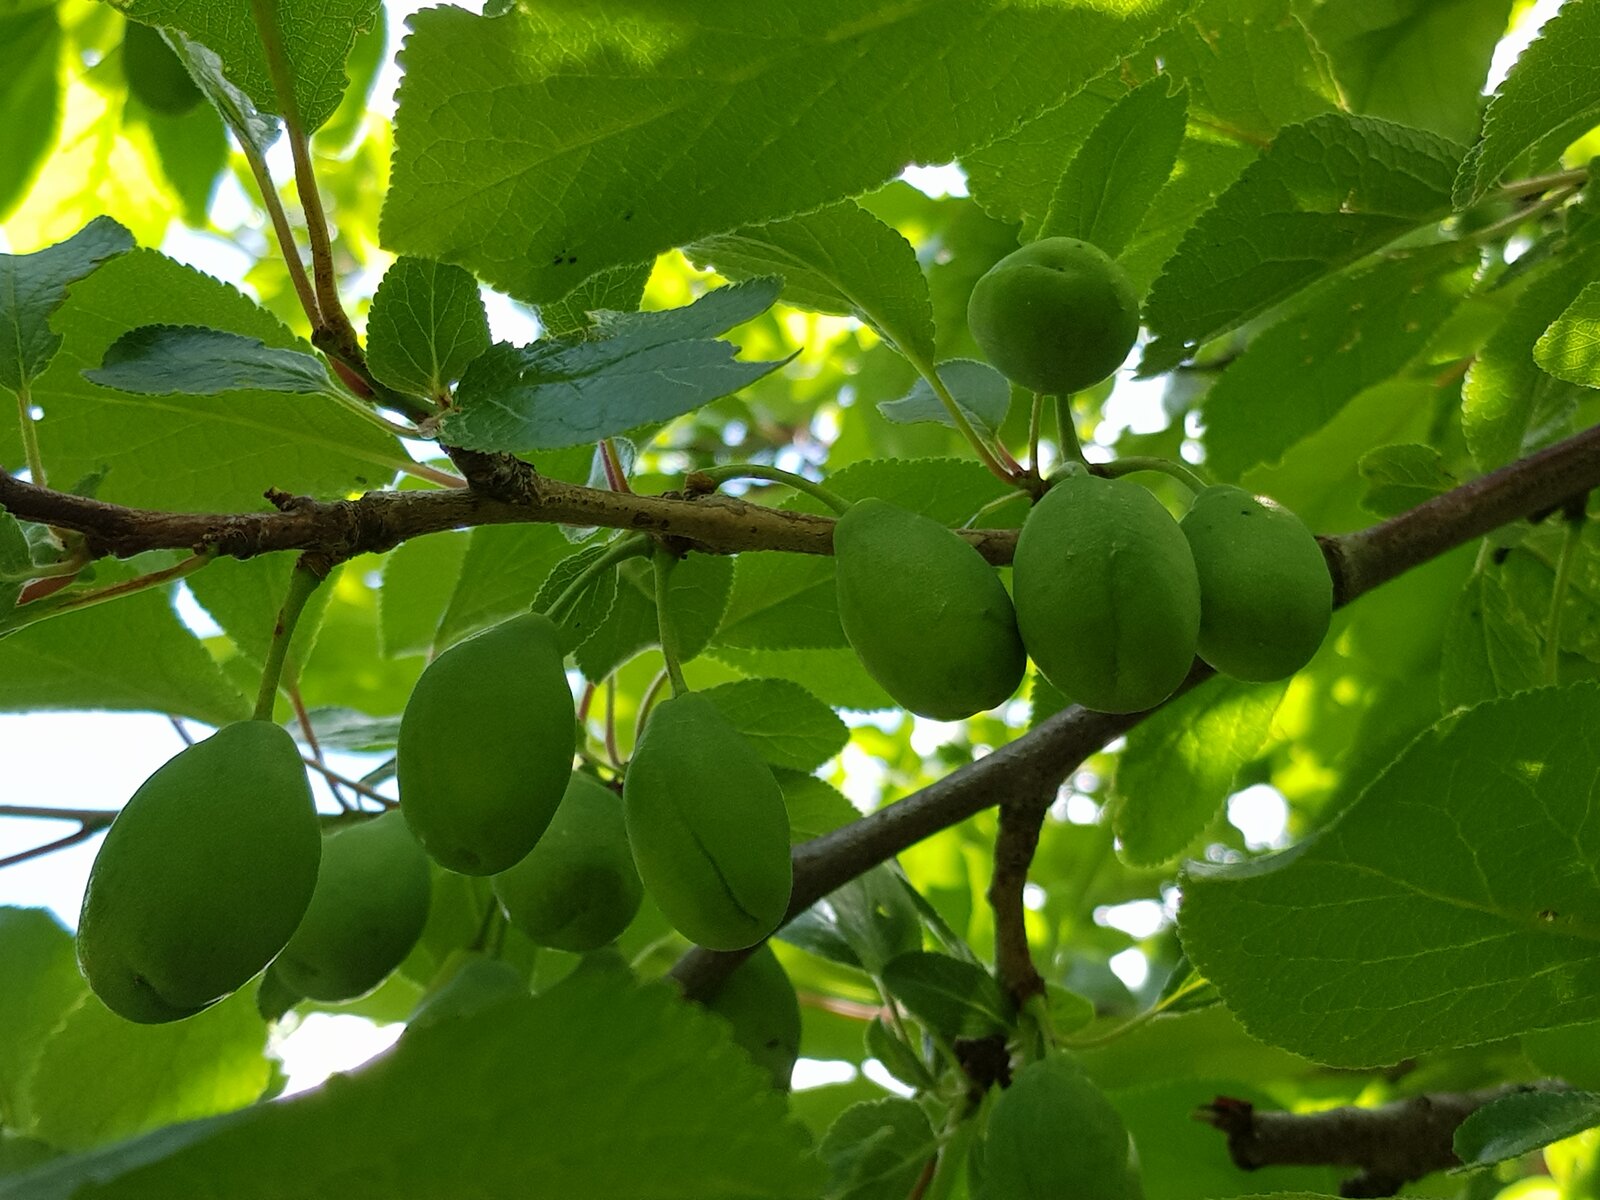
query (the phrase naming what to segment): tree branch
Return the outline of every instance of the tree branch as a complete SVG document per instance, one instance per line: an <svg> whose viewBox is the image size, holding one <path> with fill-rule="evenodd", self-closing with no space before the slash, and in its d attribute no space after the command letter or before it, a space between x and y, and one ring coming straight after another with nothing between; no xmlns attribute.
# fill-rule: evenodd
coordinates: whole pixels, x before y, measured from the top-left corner
<svg viewBox="0 0 1600 1200"><path fill-rule="evenodd" d="M1194 1113L1194 1118L1225 1132L1233 1164L1246 1171L1276 1165L1358 1167L1358 1173L1342 1182L1340 1194L1346 1197L1392 1197L1406 1183L1461 1165L1452 1148L1455 1129L1476 1109L1507 1094L1552 1086L1548 1084L1515 1084L1464 1092L1425 1094L1373 1108L1343 1107L1311 1113L1259 1112L1247 1101L1220 1096Z"/></svg>
<svg viewBox="0 0 1600 1200"><path fill-rule="evenodd" d="M1029 869L1038 845L1042 824L1059 787L1053 786L1039 794L1017 794L1000 803L999 826L995 844L994 867L987 895L995 919L995 960L998 979L1006 986L1019 1009L1033 996L1045 994L1046 986L1032 959L1027 938L1024 896Z"/></svg>
<svg viewBox="0 0 1600 1200"><path fill-rule="evenodd" d="M1100 714L1074 706L1045 719L1027 734L903 799L794 849L795 882L787 917L791 919L842 884L922 840L1016 794L1038 794L1055 787L1093 753L1140 722L1147 714ZM1578 492L1600 487L1600 425L1534 455L1432 499L1382 524L1346 535L1320 539L1334 579L1336 603L1341 606L1413 568L1508 523L1554 507ZM696 946L681 957L670 973L690 996L709 995L748 952L712 952ZM1197 660L1187 680L1169 702L1215 673Z"/></svg>

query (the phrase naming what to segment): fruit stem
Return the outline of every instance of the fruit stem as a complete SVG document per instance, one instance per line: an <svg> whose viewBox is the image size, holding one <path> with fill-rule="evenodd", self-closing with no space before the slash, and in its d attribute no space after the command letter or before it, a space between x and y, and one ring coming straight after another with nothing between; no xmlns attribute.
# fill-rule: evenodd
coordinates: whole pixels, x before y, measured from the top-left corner
<svg viewBox="0 0 1600 1200"><path fill-rule="evenodd" d="M835 513L842 515L850 506L849 502L823 486L795 473L772 466L751 463L728 465L697 470L693 473L698 479L707 479L714 486L731 480L745 478L762 479L787 485L820 501Z"/></svg>
<svg viewBox="0 0 1600 1200"><path fill-rule="evenodd" d="M285 599L274 629L264 667L253 716L255 720L271 721L286 656L295 628L309 598L325 577L307 564L306 556L302 555L297 561L291 575Z"/></svg>
<svg viewBox="0 0 1600 1200"><path fill-rule="evenodd" d="M1129 456L1106 463L1092 465L1092 471L1107 478L1115 478L1142 471L1150 471L1163 473L1178 481L1196 495L1208 486L1197 473L1182 465L1165 459L1151 456Z"/></svg>
<svg viewBox="0 0 1600 1200"><path fill-rule="evenodd" d="M1581 510L1576 518L1569 516L1565 523L1565 536L1558 561L1547 622L1547 636L1544 660L1544 673L1546 685L1553 686L1557 683L1565 598L1570 586L1571 569L1582 536L1584 517Z"/></svg>
<svg viewBox="0 0 1600 1200"><path fill-rule="evenodd" d="M646 535L633 535L619 540L587 566L580 571L567 586L544 610L546 616L558 624L581 595L599 575L619 563L649 553L650 543Z"/></svg>
<svg viewBox="0 0 1600 1200"><path fill-rule="evenodd" d="M38 487L43 488L48 486L32 412L31 393L28 383L24 378L16 391L21 436L24 446L25 456L31 482Z"/></svg>
<svg viewBox="0 0 1600 1200"><path fill-rule="evenodd" d="M653 556L653 566L655 574L655 593L661 649L665 662L665 668L675 696L682 695L689 691L681 669L676 631L670 616L668 604L668 579L670 571L677 561L676 557L663 547L657 546Z"/></svg>
<svg viewBox="0 0 1600 1200"><path fill-rule="evenodd" d="M1058 438L1063 463L1072 462L1087 464L1076 429L1071 407L1072 396L1068 394L1054 396L1058 431Z"/></svg>
<svg viewBox="0 0 1600 1200"><path fill-rule="evenodd" d="M969 443L984 466L999 478L1009 484L1017 483L1016 473L1006 469L971 424L933 365L921 355L907 353L908 360L927 383L946 410L954 426Z"/></svg>

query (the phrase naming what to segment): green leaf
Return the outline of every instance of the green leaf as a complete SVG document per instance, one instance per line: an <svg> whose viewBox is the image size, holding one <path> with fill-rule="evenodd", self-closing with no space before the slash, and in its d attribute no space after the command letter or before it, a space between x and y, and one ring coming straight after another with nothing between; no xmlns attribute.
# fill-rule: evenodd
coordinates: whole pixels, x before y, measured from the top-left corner
<svg viewBox="0 0 1600 1200"><path fill-rule="evenodd" d="M1537 170L1553 161L1565 146L1594 124L1600 113L1600 65L1592 51L1600 34L1600 5L1591 0L1569 0L1542 28L1498 88L1485 114L1482 137L1463 164L1455 186L1456 207L1464 208L1482 198L1524 154Z"/></svg>
<svg viewBox="0 0 1600 1200"><path fill-rule="evenodd" d="M633 560L622 564L616 573L616 600L593 634L578 648L577 661L586 678L597 682L645 648L659 644L659 624L655 603L653 569L647 561ZM734 565L728 556L690 553L672 569L668 584L668 602L682 662L689 662L705 650L720 623L732 585Z"/></svg>
<svg viewBox="0 0 1600 1200"><path fill-rule="evenodd" d="M595 314L602 311L637 311L654 267L654 258L646 261L608 268L590 276L559 299L538 305L537 310L545 336L562 338L581 333L593 326Z"/></svg>
<svg viewBox="0 0 1600 1200"><path fill-rule="evenodd" d="M87 995L43 1046L30 1082L34 1135L69 1151L97 1145L168 1124L242 1108L258 1099L270 1080L269 1064L265 1056L268 1030L256 1011L249 988L193 1017L163 1025L138 1025L115 1015L93 996Z"/></svg>
<svg viewBox="0 0 1600 1200"><path fill-rule="evenodd" d="M929 1161L937 1152L939 1144L921 1106L908 1099L894 1097L858 1103L845 1110L831 1125L818 1148L818 1156L827 1164L829 1176L826 1194L830 1200L904 1200Z"/></svg>
<svg viewBox="0 0 1600 1200"><path fill-rule="evenodd" d="M1269 736L1272 720L1287 688L1287 682L1255 686L1221 678L1178 698L1129 732L1127 745L1118 761L1115 788L1114 826L1124 861L1137 866L1158 866L1180 855L1209 824L1234 788L1239 772L1260 753Z"/></svg>
<svg viewBox="0 0 1600 1200"><path fill-rule="evenodd" d="M27 573L34 565L28 539L20 523L5 508L0 508L0 576L10 576L10 579L0 578L0 620L12 611L21 592Z"/></svg>
<svg viewBox="0 0 1600 1200"><path fill-rule="evenodd" d="M303 130L308 134L319 128L336 111L348 82L343 67L358 34L370 28L377 19L379 0L337 0L315 4L309 0L282 0L266 10L275 14L293 82L293 96ZM228 79L245 92L259 111L278 113L285 111L272 84L260 36L247 4L218 4L210 0L122 0L117 6L131 19L158 26L173 27L219 56Z"/></svg>
<svg viewBox="0 0 1600 1200"><path fill-rule="evenodd" d="M31 1127L26 1082L47 1038L86 992L86 985L77 965L72 934L46 909L0 907L0 960L6 963L6 971L0 975L0 1124L15 1131Z"/></svg>
<svg viewBox="0 0 1600 1200"><path fill-rule="evenodd" d="M0 711L15 712L84 709L170 713L218 725L248 717L251 705L227 679L199 640L176 618L165 591L154 589L35 622L0 640ZM111 571L102 563L99 581L108 581L132 573Z"/></svg>
<svg viewBox="0 0 1600 1200"><path fill-rule="evenodd" d="M838 614L834 566L831 558L752 550L737 556L732 590L723 622L715 638L719 647L762 649L835 648L847 646Z"/></svg>
<svg viewBox="0 0 1600 1200"><path fill-rule="evenodd" d="M684 10L621 0L481 17L448 7L418 13L404 51L393 183L382 216L382 241L400 251L462 262L501 290L535 303L556 299L597 270L642 259L720 231L793 215L867 190L899 173L907 162L944 162L1058 103L1175 18L1184 6L1176 0L1153 0L1128 9L1080 0L1021 6L994 0L961 5L827 0L793 11L714 0ZM491 126L518 129L515 142L482 137ZM951 95L983 95L983 103L951 103Z"/></svg>
<svg viewBox="0 0 1600 1200"><path fill-rule="evenodd" d="M1235 480L1256 464L1278 462L1290 447L1327 424L1360 392L1389 378L1419 354L1460 301L1475 274L1477 260L1450 249L1393 256L1368 269L1335 280L1311 296L1296 312L1254 338L1240 357L1224 371L1204 400L1208 464L1222 479Z"/></svg>
<svg viewBox="0 0 1600 1200"><path fill-rule="evenodd" d="M259 339L201 326L151 325L129 330L106 349L100 367L82 372L90 382L120 391L145 395L213 395L241 391L327 394L333 386L320 359L296 350L266 347Z"/></svg>
<svg viewBox="0 0 1600 1200"><path fill-rule="evenodd" d="M547 524L534 523L498 526L478 526L468 534L466 552L448 604L441 620L435 643L440 649L531 606L556 564L574 553L572 548L555 527Z"/></svg>
<svg viewBox="0 0 1600 1200"><path fill-rule="evenodd" d="M865 1036L865 1050L870 1057L877 1059L889 1074L906 1086L918 1089L934 1089L936 1082L921 1058L887 1026L881 1017L874 1016L868 1024Z"/></svg>
<svg viewBox="0 0 1600 1200"><path fill-rule="evenodd" d="M34 401L45 413L37 428L46 463L57 478L76 478L106 470L99 498L137 506L190 511L259 511L267 487L320 496L341 496L354 489L387 483L406 456L396 440L353 412L322 397L255 391L209 396L134 397L95 385L82 376L124 332L148 325L205 325L260 341L269 348L304 351L306 347L266 311L226 285L149 250L137 250L112 260L74 287L53 323L65 339L57 358L34 386Z"/></svg>
<svg viewBox="0 0 1600 1200"><path fill-rule="evenodd" d="M618 599L619 577L616 569L608 569L590 577L576 596L565 602L566 608L557 621L562 637L563 648L569 651L579 648L604 625ZM596 543L562 559L554 565L531 603L535 610L545 612L575 584L583 573L612 548L610 544Z"/></svg>
<svg viewBox="0 0 1600 1200"><path fill-rule="evenodd" d="M199 88L211 103L224 123L243 146L249 147L263 156L282 131L279 121L271 112L261 112L250 97L233 84L225 73L222 61L214 51L174 29L165 29L163 33Z"/></svg>
<svg viewBox="0 0 1600 1200"><path fill-rule="evenodd" d="M1461 156L1460 147L1436 135L1375 119L1331 113L1283 129L1266 153L1243 174L1191 228L1153 286L1144 311L1147 326L1168 345L1154 357L1157 364L1229 330L1416 227L1440 218L1448 210L1450 185Z"/></svg>
<svg viewBox="0 0 1600 1200"><path fill-rule="evenodd" d="M1318 44L1326 52L1352 110L1433 131L1462 143L1471 142L1479 130L1481 95L1496 44L1505 32L1512 7L1510 0L1345 0L1313 9L1308 22Z"/></svg>
<svg viewBox="0 0 1600 1200"><path fill-rule="evenodd" d="M1066 236L1093 243L1113 257L1118 256L1133 237L1152 201L1171 175L1185 134L1189 93L1182 86L1169 96L1170 78L1159 75L1121 97L1094 128L1061 177L1037 237Z"/></svg>
<svg viewBox="0 0 1600 1200"><path fill-rule="evenodd" d="M891 958L882 968L883 982L891 994L916 1018L947 1039L963 1036L983 1036L1008 1030L1012 1022L1011 1009L994 978L981 966L935 952L917 951Z"/></svg>
<svg viewBox="0 0 1600 1200"><path fill-rule="evenodd" d="M485 308L475 278L462 268L402 255L388 268L374 297L367 326L367 363L377 379L397 391L442 400L470 363L489 348L491 341Z"/></svg>
<svg viewBox="0 0 1600 1200"><path fill-rule="evenodd" d="M810 1200L820 1187L804 1130L789 1119L770 1082L731 1041L728 1027L659 984L635 985L619 972L582 970L540 997L508 1000L483 1013L439 1021L408 1033L395 1050L362 1069L311 1092L218 1120L165 1130L100 1152L60 1159L28 1174L0 1181L0 1197L65 1200L90 1181L105 1199L184 1194L199 1180L237 1200L275 1200L287 1195L337 1195L349 1200L423 1200L457 1192L465 1179L483 1195L528 1194L626 1200ZM627 1096L628 1120L617 1120L618 1095ZM427 1131L425 1136L396 1139L395 1130Z"/></svg>
<svg viewBox="0 0 1600 1200"><path fill-rule="evenodd" d="M1592 1022L1529 1033L1521 1039L1523 1055L1543 1074L1559 1077L1575 1087L1590 1090L1600 1089L1600 1023Z"/></svg>
<svg viewBox="0 0 1600 1200"><path fill-rule="evenodd" d="M1010 384L1003 375L986 363L970 359L952 359L938 365L937 373L970 423L986 436L996 436L1009 411L1011 396ZM909 394L901 398L878 402L877 409L888 421L899 423L934 422L955 428L955 422L926 379L919 378Z"/></svg>
<svg viewBox="0 0 1600 1200"><path fill-rule="evenodd" d="M94 272L102 263L133 248L134 242L127 229L109 217L98 217L66 241L28 255L0 255L0 348L0 385L18 394L46 369L62 345L62 336L51 329L50 318L65 302L69 286Z"/></svg>
<svg viewBox="0 0 1600 1200"><path fill-rule="evenodd" d="M1445 712L1539 686L1546 681L1539 635L1510 600L1497 575L1485 569L1474 574L1462 590L1446 624L1441 654L1440 689L1441 707Z"/></svg>
<svg viewBox="0 0 1600 1200"><path fill-rule="evenodd" d="M897 868L882 863L825 896L783 927L777 937L816 955L865 971L872 976L883 975L887 962L922 950L921 919Z"/></svg>
<svg viewBox="0 0 1600 1200"><path fill-rule="evenodd" d="M180 60L156 28L136 22L125 22L121 47L121 63L130 94L151 110L177 116L192 110L205 99Z"/></svg>
<svg viewBox="0 0 1600 1200"><path fill-rule="evenodd" d="M220 558L187 579L190 592L245 657L257 665L266 660L297 557L290 553L276 553L243 560ZM292 685L316 645L323 617L338 585L341 569L337 568L308 600L291 639L283 682Z"/></svg>
<svg viewBox="0 0 1600 1200"><path fill-rule="evenodd" d="M606 314L589 337L572 340L545 340L523 348L498 343L474 361L461 380L456 397L458 406L441 421L441 438L449 444L475 450L520 452L577 446L680 416L751 384L783 363L736 361L736 348L716 336L764 312L775 300L780 286L774 279L759 279L714 290L687 307L662 312Z"/></svg>
<svg viewBox="0 0 1600 1200"><path fill-rule="evenodd" d="M1600 240L1580 234L1571 256L1531 282L1475 356L1463 388L1462 423L1466 441L1478 466L1486 471L1504 464L1522 452L1536 413L1547 410L1570 387L1551 378L1534 360L1535 345L1589 283L1600 263Z"/></svg>
<svg viewBox="0 0 1600 1200"><path fill-rule="evenodd" d="M690 259L711 265L728 278L741 279L776 274L783 278L783 298L799 308L860 317L916 363L934 360L934 323L927 283L912 247L901 234L853 201L843 201L803 215L704 238L685 249Z"/></svg>
<svg viewBox="0 0 1600 1200"><path fill-rule="evenodd" d="M1595 763L1584 742L1600 713L1600 686L1586 684L1526 692L1480 705L1443 721L1411 745L1333 824L1286 853L1231 869L1190 866L1178 922L1185 950L1253 1036L1332 1065L1370 1066L1445 1047L1468 1045L1600 1017L1600 962L1591 949L1600 932L1600 892L1594 888L1595 826L1589 820Z"/></svg>
<svg viewBox="0 0 1600 1200"><path fill-rule="evenodd" d="M181 219L190 226L203 227L222 173L227 168L230 152L230 142L223 123L209 105L203 105L179 116L152 110L142 111L132 103L124 113L131 134L133 122L141 118L148 131L162 175L181 204ZM131 24L128 28L145 28Z"/></svg>
<svg viewBox="0 0 1600 1200"><path fill-rule="evenodd" d="M796 845L851 823L861 814L838 789L814 775L782 768L774 768L774 774L781 788L789 818L791 842Z"/></svg>
<svg viewBox="0 0 1600 1200"><path fill-rule="evenodd" d="M1586 286L1539 339L1535 346L1534 357L1538 365L1551 376L1590 388L1600 387L1600 281Z"/></svg>
<svg viewBox="0 0 1600 1200"><path fill-rule="evenodd" d="M386 657L427 654L435 645L442 620L456 588L471 539L468 533L450 532L405 541L384 559L383 586L379 594L381 644Z"/></svg>
<svg viewBox="0 0 1600 1200"><path fill-rule="evenodd" d="M1600 1093L1581 1091L1531 1091L1499 1097L1471 1113L1457 1128L1454 1135L1454 1151L1465 1167L1486 1166L1522 1155L1600 1124Z"/></svg>
<svg viewBox="0 0 1600 1200"><path fill-rule="evenodd" d="M1457 486L1460 482L1444 464L1444 458L1436 448L1424 444L1409 443L1380 447L1363 455L1358 464L1359 472L1369 487L1361 502L1363 508L1381 517L1393 516Z"/></svg>
<svg viewBox="0 0 1600 1200"><path fill-rule="evenodd" d="M747 649L718 643L709 649L712 656L748 676L784 678L798 682L831 706L866 711L897 709L897 705L868 674L853 651L847 648L807 648Z"/></svg>
<svg viewBox="0 0 1600 1200"><path fill-rule="evenodd" d="M41 162L54 144L61 120L61 61L63 37L57 7L53 5L0 16L0 78L7 81L0 93L0 218L4 217L24 196Z"/></svg>
<svg viewBox="0 0 1600 1200"><path fill-rule="evenodd" d="M811 771L842 750L849 740L849 730L831 708L796 683L777 679L745 679L712 687L703 692L769 765L801 771Z"/></svg>

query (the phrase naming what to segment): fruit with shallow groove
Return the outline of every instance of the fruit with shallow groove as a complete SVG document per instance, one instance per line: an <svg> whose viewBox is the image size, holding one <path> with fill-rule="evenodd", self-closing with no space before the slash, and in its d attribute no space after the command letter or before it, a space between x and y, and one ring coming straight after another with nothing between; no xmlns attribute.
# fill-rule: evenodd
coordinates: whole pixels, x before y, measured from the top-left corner
<svg viewBox="0 0 1600 1200"><path fill-rule="evenodd" d="M1177 522L1151 493L1129 480L1100 478L1080 469L1057 481L1028 515L1018 539L1013 562L1013 592L1021 639L1040 671L1063 695L1087 708L1112 713L1143 711L1165 700L1183 682L1195 657L1201 610L1199 578L1189 544Z"/></svg>
<svg viewBox="0 0 1600 1200"><path fill-rule="evenodd" d="M792 887L788 817L781 790L771 770L710 699L692 691L658 703L652 710L625 777L623 798L627 835L642 883L671 924L688 938L710 949L733 950L751 946L772 932L785 915Z"/></svg>
<svg viewBox="0 0 1600 1200"><path fill-rule="evenodd" d="M968 305L968 328L991 364L1018 385L1043 394L1067 395L1095 385L1115 371L1126 358L1137 337L1140 321L1137 296L1127 275L1117 263L1093 244L1067 237L1049 237L1028 244L998 261L974 286Z"/></svg>
<svg viewBox="0 0 1600 1200"><path fill-rule="evenodd" d="M980 1200L1058 1200L1063 1197L1083 1197L1098 1200L1140 1200L1142 1190L1130 1157L1130 1140L1120 1115L1082 1069L1060 1055L1052 1055L1023 1068L995 1102L988 1119L982 1157Z"/></svg>
<svg viewBox="0 0 1600 1200"><path fill-rule="evenodd" d="M919 715L939 720L960 720L1005 702L1020 684L1026 662L1011 600L995 571L970 544L939 522L872 497L855 503L837 522L833 535L839 615L847 639L869 673L898 704Z"/></svg>
<svg viewBox="0 0 1600 1200"><path fill-rule="evenodd" d="M554 815L568 782L576 743L575 713L556 625L542 614L527 612L449 648L430 663L416 683L401 719L396 766L402 814L422 847L440 865L465 875L491 875L507 869L532 850Z"/></svg>
<svg viewBox="0 0 1600 1200"><path fill-rule="evenodd" d="M283 949L307 910L317 879L321 845L319 825L300 753L290 735L271 722L251 720L228 725L175 755L148 777L116 817L91 868L77 935L77 956L92 989L115 1013L142 1023L167 1022L195 1014L247 983Z"/></svg>

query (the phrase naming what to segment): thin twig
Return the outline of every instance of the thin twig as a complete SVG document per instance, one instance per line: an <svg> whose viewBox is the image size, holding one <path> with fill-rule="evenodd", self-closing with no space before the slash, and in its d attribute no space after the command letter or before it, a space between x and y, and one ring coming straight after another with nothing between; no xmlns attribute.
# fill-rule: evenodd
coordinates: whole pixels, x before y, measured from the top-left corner
<svg viewBox="0 0 1600 1200"><path fill-rule="evenodd" d="M1042 823L1058 788L1053 785L1039 795L1020 794L1004 800L999 807L999 826L995 845L993 873L987 895L995 919L995 958L997 975L1020 1009L1033 996L1045 994L1045 983L1032 960L1027 937L1024 897L1029 869L1039 842Z"/></svg>

